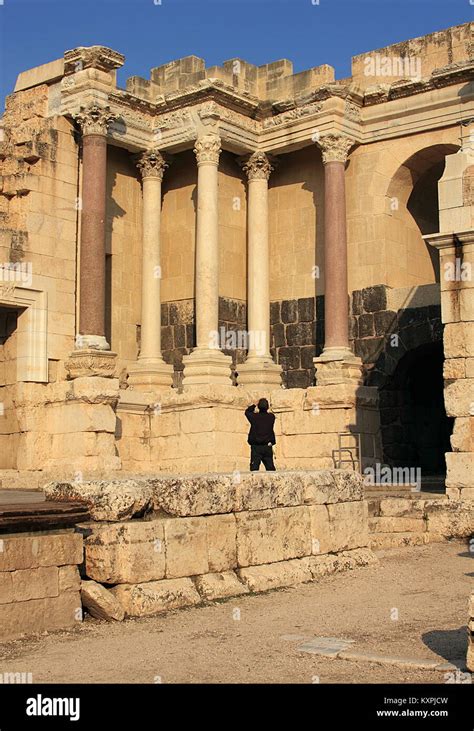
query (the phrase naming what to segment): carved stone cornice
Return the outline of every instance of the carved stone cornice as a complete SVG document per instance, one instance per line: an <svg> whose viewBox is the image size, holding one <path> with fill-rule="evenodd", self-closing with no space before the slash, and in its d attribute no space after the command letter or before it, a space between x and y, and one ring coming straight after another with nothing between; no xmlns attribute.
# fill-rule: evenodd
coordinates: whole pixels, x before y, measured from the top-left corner
<svg viewBox="0 0 474 731"><path fill-rule="evenodd" d="M90 47L79 47L65 52L64 57L64 74L68 75L87 68L92 68L107 72L121 67L125 61L125 56L116 51L107 47L99 46L92 46Z"/></svg>
<svg viewBox="0 0 474 731"><path fill-rule="evenodd" d="M215 134L208 134L200 137L196 140L194 150L198 165L203 164L210 163L218 165L221 148L221 140L219 136Z"/></svg>
<svg viewBox="0 0 474 731"><path fill-rule="evenodd" d="M268 180L271 173L275 168L271 163L275 161L272 158L271 162L268 156L262 151L257 151L248 157L240 161L243 169L246 174L249 181L256 180Z"/></svg>
<svg viewBox="0 0 474 731"><path fill-rule="evenodd" d="M317 142L322 151L323 164L331 162L339 162L346 163L350 148L354 145L354 140L345 135L332 133L328 133L320 136Z"/></svg>
<svg viewBox="0 0 474 731"><path fill-rule="evenodd" d="M159 150L148 150L136 156L136 164L140 171L142 179L149 178L157 178L162 181L165 169L169 167L169 162L167 162Z"/></svg>
<svg viewBox="0 0 474 731"><path fill-rule="evenodd" d="M92 103L87 106L81 106L80 111L73 116L80 126L83 136L90 135L99 135L106 136L107 134L109 125L118 118L117 114L111 111L109 105L103 106L96 103Z"/></svg>

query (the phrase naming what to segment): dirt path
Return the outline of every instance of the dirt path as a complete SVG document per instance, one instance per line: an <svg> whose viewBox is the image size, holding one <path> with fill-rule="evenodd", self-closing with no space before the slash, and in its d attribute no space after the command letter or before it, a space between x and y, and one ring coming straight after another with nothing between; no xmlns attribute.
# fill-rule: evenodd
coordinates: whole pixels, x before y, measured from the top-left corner
<svg viewBox="0 0 474 731"><path fill-rule="evenodd" d="M323 658L297 651L303 639L321 636L352 639L356 650L425 659L437 658L463 665L466 644L467 599L474 582L474 556L469 554L465 544L455 542L379 552L380 565L333 576L316 583L264 594L236 598L222 603L172 612L165 616L108 624L88 619L77 630L56 633L36 639L11 642L0 647L0 672L32 672L34 682L176 683L269 682L321 683L446 682L442 672L382 666L372 663Z"/></svg>

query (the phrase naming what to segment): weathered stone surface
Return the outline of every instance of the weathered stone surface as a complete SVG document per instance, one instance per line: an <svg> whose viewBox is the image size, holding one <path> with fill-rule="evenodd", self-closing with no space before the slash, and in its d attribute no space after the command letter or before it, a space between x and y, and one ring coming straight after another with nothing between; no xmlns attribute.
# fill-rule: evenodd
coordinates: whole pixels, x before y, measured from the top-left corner
<svg viewBox="0 0 474 731"><path fill-rule="evenodd" d="M158 477L149 481L153 491L153 504L155 510L161 510L173 516L196 516L220 513L229 513L236 509L236 484L231 475L208 474L206 475L187 475Z"/></svg>
<svg viewBox="0 0 474 731"><path fill-rule="evenodd" d="M281 507L285 507L301 505L303 501L303 484L300 473L288 471L281 473L276 472L266 473L241 473L236 492L238 509L242 511L250 511Z"/></svg>
<svg viewBox="0 0 474 731"><path fill-rule="evenodd" d="M459 452L448 452L445 456L447 467L446 487L451 488L474 488L474 452L465 453Z"/></svg>
<svg viewBox="0 0 474 731"><path fill-rule="evenodd" d="M368 507L366 501L355 501L350 502L331 504L327 506L329 514L331 539L332 543L332 551L343 551L368 546L369 541L368 532Z"/></svg>
<svg viewBox="0 0 474 731"><path fill-rule="evenodd" d="M164 523L158 519L150 521L133 521L106 525L82 524L84 532L93 531L85 540L85 564L87 576L96 581L109 584L138 583L165 578L165 568Z"/></svg>
<svg viewBox="0 0 474 731"><path fill-rule="evenodd" d="M68 591L80 591L81 580L78 568L75 566L61 566L58 571L59 587L59 591L60 593Z"/></svg>
<svg viewBox="0 0 474 731"><path fill-rule="evenodd" d="M0 553L0 571L11 571L25 569L33 569L44 566L72 565L81 563L83 551L82 544L82 537L79 533L66 532L62 533L50 533L43 535L27 536L29 535L7 536L2 538L2 549Z"/></svg>
<svg viewBox="0 0 474 731"><path fill-rule="evenodd" d="M193 518L171 518L163 521L166 556L166 576L168 579L202 574L209 572L209 564L207 546L207 527L206 518L201 517Z"/></svg>
<svg viewBox="0 0 474 731"><path fill-rule="evenodd" d="M0 605L0 640L12 639L24 635L41 633L47 630L63 629L75 626L77 622L82 621L81 604L79 592L65 592L56 597L51 597L31 600L23 602L16 602Z"/></svg>
<svg viewBox="0 0 474 731"><path fill-rule="evenodd" d="M427 533L410 533L375 533L370 536L370 546L373 550L391 548L406 546L410 546L423 545L431 541L431 536Z"/></svg>
<svg viewBox="0 0 474 731"><path fill-rule="evenodd" d="M380 516L402 516L408 513L413 514L414 512L421 513L421 508L415 505L413 500L402 498L395 498L388 498L380 500L379 508L380 508Z"/></svg>
<svg viewBox="0 0 474 731"><path fill-rule="evenodd" d="M48 566L31 569L12 571L12 578L13 600L19 602L34 599L59 596L58 568L55 566Z"/></svg>
<svg viewBox="0 0 474 731"><path fill-rule="evenodd" d="M450 501L438 505L435 501L428 502L425 508L427 519L427 530L431 533L448 538L457 537L470 537L474 532L474 503L471 501Z"/></svg>
<svg viewBox="0 0 474 731"><path fill-rule="evenodd" d="M468 417L471 413L474 400L474 378L465 378L463 379L455 380L445 385L444 392L444 400L447 416L453 416Z"/></svg>
<svg viewBox="0 0 474 731"><path fill-rule="evenodd" d="M227 597L235 596L249 592L249 588L241 582L233 571L227 571L220 573L211 573L196 577L195 581L197 590L203 599L210 601Z"/></svg>
<svg viewBox="0 0 474 731"><path fill-rule="evenodd" d="M309 511L307 507L301 506L262 511L236 513L237 535L237 559L239 567L245 567L311 555L311 543Z"/></svg>
<svg viewBox="0 0 474 731"><path fill-rule="evenodd" d="M206 519L207 547L209 572L222 572L237 566L236 522L234 514L221 515L209 516Z"/></svg>
<svg viewBox="0 0 474 731"><path fill-rule="evenodd" d="M61 482L50 482L44 488L47 500L68 501L80 501L88 504L92 519L98 521L124 521L143 513L152 506L152 490L145 480L135 480L131 479L121 480L117 479L108 481L104 480L93 481Z"/></svg>
<svg viewBox="0 0 474 731"><path fill-rule="evenodd" d="M237 573L240 578L248 587L251 592L261 592L282 587L293 586L305 582L311 581L312 577L308 562L308 558L286 560L280 562L238 569Z"/></svg>
<svg viewBox="0 0 474 731"><path fill-rule="evenodd" d="M125 615L124 609L113 593L94 581L81 581L81 598L83 605L92 616L99 619L122 621Z"/></svg>
<svg viewBox="0 0 474 731"><path fill-rule="evenodd" d="M320 470L313 472L299 472L300 477L304 485L304 502L307 504L324 504L351 501L362 500L363 496L363 479L358 473L339 470Z"/></svg>
<svg viewBox="0 0 474 731"><path fill-rule="evenodd" d="M313 555L324 554L332 551L332 538L331 534L328 509L326 505L310 505L308 508L310 517L311 535L311 551Z"/></svg>
<svg viewBox="0 0 474 731"><path fill-rule="evenodd" d="M377 517L369 520L369 529L371 533L378 532L386 533L395 532L424 532L426 527L424 519L422 517L418 518L402 516L387 516L383 517Z"/></svg>
<svg viewBox="0 0 474 731"><path fill-rule="evenodd" d="M7 604L13 602L13 591L12 576L12 572L0 572L0 604Z"/></svg>
<svg viewBox="0 0 474 731"><path fill-rule="evenodd" d="M179 579L167 579L160 581L155 581L139 584L120 585L110 590L123 607L127 616L149 616L173 609L195 605L201 603L201 598L190 578L181 578Z"/></svg>
<svg viewBox="0 0 474 731"><path fill-rule="evenodd" d="M344 551L338 554L331 554L309 557L308 564L313 580L316 580L326 575L340 571L352 569L361 566L373 565L378 563L378 559L369 548L361 548L348 551Z"/></svg>

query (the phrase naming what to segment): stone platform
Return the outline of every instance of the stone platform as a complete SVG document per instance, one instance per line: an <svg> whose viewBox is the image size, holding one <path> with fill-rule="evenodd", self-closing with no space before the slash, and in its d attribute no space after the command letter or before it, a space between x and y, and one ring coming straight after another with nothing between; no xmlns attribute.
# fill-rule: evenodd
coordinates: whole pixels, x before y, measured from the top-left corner
<svg viewBox="0 0 474 731"><path fill-rule="evenodd" d="M316 580L329 573L375 562L375 557L369 547L367 503L364 499L361 475L335 470L302 472L166 475L125 480L51 483L44 488L48 500L86 501L92 519L77 526L84 536L85 556L83 594L87 605L92 589L91 582L96 582L92 614L100 604L113 617L151 615L170 609L251 592L258 592Z"/></svg>

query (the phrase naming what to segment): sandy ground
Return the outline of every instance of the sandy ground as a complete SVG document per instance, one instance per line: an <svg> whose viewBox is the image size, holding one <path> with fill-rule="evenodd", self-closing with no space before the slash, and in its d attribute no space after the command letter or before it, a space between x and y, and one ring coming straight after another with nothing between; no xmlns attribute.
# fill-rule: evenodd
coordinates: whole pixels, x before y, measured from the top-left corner
<svg viewBox="0 0 474 731"><path fill-rule="evenodd" d="M322 658L297 650L303 639L324 636L354 640L353 649L414 658L447 660L464 667L466 644L467 598L473 586L474 557L463 543L452 542L379 552L380 565L328 577L319 582L263 594L240 597L211 605L172 612L165 616L132 620L111 624L88 619L75 630L55 633L34 639L14 641L0 646L0 672L32 672L34 683L157 683L265 683L384 683L445 683L443 672L382 666L374 663Z"/></svg>

